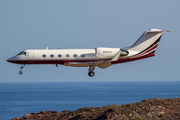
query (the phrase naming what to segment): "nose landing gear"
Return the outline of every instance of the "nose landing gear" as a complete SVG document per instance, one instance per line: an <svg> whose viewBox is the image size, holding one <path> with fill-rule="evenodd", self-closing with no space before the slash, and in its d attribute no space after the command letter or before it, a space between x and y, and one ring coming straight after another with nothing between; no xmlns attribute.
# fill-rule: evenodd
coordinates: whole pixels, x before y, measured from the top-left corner
<svg viewBox="0 0 180 120"><path fill-rule="evenodd" d="M26 66L25 65L21 65L19 73L21 76L23 72L22 73L22 69Z"/></svg>

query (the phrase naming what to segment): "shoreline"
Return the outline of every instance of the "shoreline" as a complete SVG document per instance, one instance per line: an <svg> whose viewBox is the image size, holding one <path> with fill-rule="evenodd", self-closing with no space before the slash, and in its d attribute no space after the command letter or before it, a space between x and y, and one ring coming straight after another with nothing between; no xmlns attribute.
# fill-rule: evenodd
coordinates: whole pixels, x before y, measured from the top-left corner
<svg viewBox="0 0 180 120"><path fill-rule="evenodd" d="M12 120L32 120L30 119L38 120L42 120L46 119L47 120L51 119L56 120L132 120L130 119L145 120L155 119L158 120L174 119L176 120L180 119L180 98L164 99L158 98L155 98L151 99L145 99L140 102L138 102L130 104L116 105L112 105L100 107L85 107L72 111L65 110L61 112L53 111L42 111L39 113L29 113L23 116L24 117L19 117L11 119Z"/></svg>

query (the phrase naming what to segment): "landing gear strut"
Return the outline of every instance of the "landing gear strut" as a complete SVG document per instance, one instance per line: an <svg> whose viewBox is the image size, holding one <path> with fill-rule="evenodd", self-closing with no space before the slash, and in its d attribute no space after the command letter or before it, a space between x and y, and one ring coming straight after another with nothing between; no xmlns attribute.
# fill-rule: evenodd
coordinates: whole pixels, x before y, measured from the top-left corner
<svg viewBox="0 0 180 120"><path fill-rule="evenodd" d="M19 73L21 76L23 72L22 73L22 69L26 66L25 65L21 65Z"/></svg>
<svg viewBox="0 0 180 120"><path fill-rule="evenodd" d="M91 66L89 67L89 71L88 75L91 77L92 77L96 74L94 72L95 66Z"/></svg>

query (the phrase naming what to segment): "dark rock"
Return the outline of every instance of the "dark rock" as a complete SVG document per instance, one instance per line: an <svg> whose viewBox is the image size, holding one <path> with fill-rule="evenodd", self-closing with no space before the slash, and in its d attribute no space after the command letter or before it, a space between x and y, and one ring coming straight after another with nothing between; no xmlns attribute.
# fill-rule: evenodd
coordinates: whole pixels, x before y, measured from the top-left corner
<svg viewBox="0 0 180 120"><path fill-rule="evenodd" d="M79 109L75 111L71 111L65 110L61 112L51 111L42 111L39 113L29 113L20 118L14 118L10 120L128 120L135 119L148 120L152 119L161 120L180 120L180 98L170 99L162 99L158 98L156 99L145 99L140 102L131 104L123 105L110 105L106 107L105 106L101 107L86 107Z"/></svg>

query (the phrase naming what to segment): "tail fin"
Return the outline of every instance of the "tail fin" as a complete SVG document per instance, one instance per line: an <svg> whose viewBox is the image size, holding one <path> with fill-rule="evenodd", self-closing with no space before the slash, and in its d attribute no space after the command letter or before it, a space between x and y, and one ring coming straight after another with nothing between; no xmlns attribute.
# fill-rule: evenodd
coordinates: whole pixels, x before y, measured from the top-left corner
<svg viewBox="0 0 180 120"><path fill-rule="evenodd" d="M167 32L171 32L168 30L164 31L157 29L151 29L146 31L145 31L139 39L130 47L129 46L129 50L136 51L139 53L146 52L155 52L156 49L163 33Z"/></svg>

